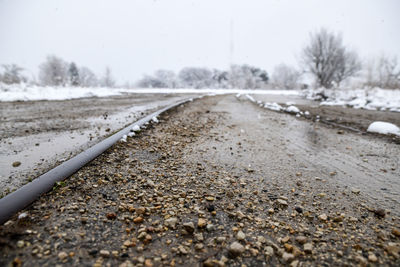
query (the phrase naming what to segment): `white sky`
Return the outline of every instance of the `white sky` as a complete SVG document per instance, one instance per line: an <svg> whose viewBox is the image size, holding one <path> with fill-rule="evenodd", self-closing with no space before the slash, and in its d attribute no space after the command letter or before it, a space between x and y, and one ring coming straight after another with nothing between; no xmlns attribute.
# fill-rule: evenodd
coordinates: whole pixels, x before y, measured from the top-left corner
<svg viewBox="0 0 400 267"><path fill-rule="evenodd" d="M359 52L364 58L378 55L382 53L400 56L400 1L396 0L265 0L79 0L0 0L0 64L17 63L36 75L38 66L48 54L54 54L68 61L74 61L79 65L86 65L98 74L102 73L106 65L110 66L119 83L132 82L157 69L170 69L177 71L186 66L200 66L224 69L230 64L230 21L233 21L234 63L245 63L266 69L270 74L276 64L283 63L296 65L300 50L307 42L309 33L323 27L343 33L344 42Z"/></svg>

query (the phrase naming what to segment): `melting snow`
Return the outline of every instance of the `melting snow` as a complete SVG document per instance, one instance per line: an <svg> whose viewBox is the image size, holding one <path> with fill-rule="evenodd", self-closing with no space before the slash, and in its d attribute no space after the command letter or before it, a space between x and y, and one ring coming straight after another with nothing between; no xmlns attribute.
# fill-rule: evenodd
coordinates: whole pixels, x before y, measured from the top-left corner
<svg viewBox="0 0 400 267"><path fill-rule="evenodd" d="M123 135L123 136L120 140L120 142L127 142L127 135Z"/></svg>
<svg viewBox="0 0 400 267"><path fill-rule="evenodd" d="M23 219L27 217L29 215L25 212L21 213L18 217L18 219Z"/></svg>
<svg viewBox="0 0 400 267"><path fill-rule="evenodd" d="M275 111L279 111L283 110L283 107L278 104L275 102L273 103L266 103L264 104L264 108L265 108Z"/></svg>
<svg viewBox="0 0 400 267"><path fill-rule="evenodd" d="M135 132L139 132L141 130L139 126L138 125L134 125L131 130Z"/></svg>
<svg viewBox="0 0 400 267"><path fill-rule="evenodd" d="M246 97L252 102L256 102L256 101L253 97L248 94L246 94Z"/></svg>
<svg viewBox="0 0 400 267"><path fill-rule="evenodd" d="M321 88L319 89L310 89L303 91L303 94L306 98L314 100L321 100L321 105L348 106L359 109L359 108L373 110L378 110L400 112L400 90L393 90L377 88L370 89L327 89Z"/></svg>
<svg viewBox="0 0 400 267"><path fill-rule="evenodd" d="M395 125L391 123L377 121L370 124L367 130L369 132L373 132L383 134L392 134L400 136L400 128Z"/></svg>
<svg viewBox="0 0 400 267"><path fill-rule="evenodd" d="M286 111L292 113L300 113L299 107L298 109L296 106L290 106L286 108Z"/></svg>

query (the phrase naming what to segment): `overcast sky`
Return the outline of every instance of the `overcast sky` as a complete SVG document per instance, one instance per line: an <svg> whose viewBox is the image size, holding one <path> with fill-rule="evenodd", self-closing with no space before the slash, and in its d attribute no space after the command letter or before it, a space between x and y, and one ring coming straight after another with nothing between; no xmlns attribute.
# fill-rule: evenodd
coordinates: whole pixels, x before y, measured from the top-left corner
<svg viewBox="0 0 400 267"><path fill-rule="evenodd" d="M400 0L309 0L305 1L263 0L110 0L0 0L0 64L17 63L36 75L38 66L48 54L54 54L68 61L87 66L98 74L102 73L106 65L110 66L119 83L132 82L157 69L170 69L177 71L186 66L200 66L224 69L231 63L245 63L257 66L271 72L276 64L283 63L297 65L299 53L309 39L309 33L323 27L343 34L344 42L359 52L362 57L371 57L383 53L400 56ZM230 40L233 40L233 57L231 57Z"/></svg>

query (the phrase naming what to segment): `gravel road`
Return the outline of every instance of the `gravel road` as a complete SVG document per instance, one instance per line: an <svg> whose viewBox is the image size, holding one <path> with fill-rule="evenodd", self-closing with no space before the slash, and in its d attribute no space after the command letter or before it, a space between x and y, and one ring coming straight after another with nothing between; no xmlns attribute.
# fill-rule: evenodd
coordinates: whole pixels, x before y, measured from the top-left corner
<svg viewBox="0 0 400 267"><path fill-rule="evenodd" d="M126 143L119 143L34 203L27 209L0 227L0 265L51 266L58 265L93 266L258 266L275 265L310 266L377 265L396 266L400 264L399 177L399 164L400 146L390 140L372 135L363 135L286 114L265 110L246 100L228 96L204 97L159 117L160 123L151 125Z"/></svg>

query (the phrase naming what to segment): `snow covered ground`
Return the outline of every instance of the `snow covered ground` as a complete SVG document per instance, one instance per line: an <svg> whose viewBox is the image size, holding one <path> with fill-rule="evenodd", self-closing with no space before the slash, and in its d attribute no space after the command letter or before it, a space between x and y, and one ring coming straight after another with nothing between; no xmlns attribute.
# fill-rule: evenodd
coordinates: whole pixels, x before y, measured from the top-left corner
<svg viewBox="0 0 400 267"><path fill-rule="evenodd" d="M250 94L290 95L299 95L300 91L290 90L252 90L230 89L191 89L149 88L137 89L115 88L104 88L64 87L48 87L23 84L5 85L7 84L0 83L0 101L25 101L48 100L61 100L82 98L89 97L103 97L115 95L119 95L128 93L132 94L136 93L141 94Z"/></svg>
<svg viewBox="0 0 400 267"><path fill-rule="evenodd" d="M90 97L104 97L114 95L119 95L127 91L126 89L96 88L70 87L48 87L38 86L23 84L19 84L7 85L0 82L0 101L25 101L48 100L61 100L81 98Z"/></svg>
<svg viewBox="0 0 400 267"><path fill-rule="evenodd" d="M322 105L343 106L347 106L359 109L378 110L387 111L400 112L400 90L393 90L377 88L361 89L327 89L321 88L319 89L309 89L302 92L307 99L320 100Z"/></svg>

